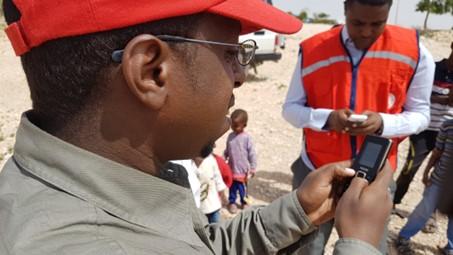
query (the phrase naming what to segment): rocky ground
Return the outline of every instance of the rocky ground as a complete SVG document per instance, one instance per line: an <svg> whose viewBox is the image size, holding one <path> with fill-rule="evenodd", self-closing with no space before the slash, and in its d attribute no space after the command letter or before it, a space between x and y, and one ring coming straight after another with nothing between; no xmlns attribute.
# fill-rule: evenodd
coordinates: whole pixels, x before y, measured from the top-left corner
<svg viewBox="0 0 453 255"><path fill-rule="evenodd" d="M289 169L290 165L300 153L301 139L301 131L292 127L281 118L281 109L297 57L298 43L309 36L329 28L327 25L305 25L301 33L287 37L287 47L283 51L283 57L278 63L268 62L258 67L258 74L252 76L250 80L236 91L236 107L245 109L249 112L250 118L247 130L255 140L259 158L258 174L249 182L249 192L255 204L266 204L291 190L291 181L292 175ZM13 152L14 135L17 127L21 112L30 108L31 104L25 78L21 68L19 59L15 57L11 48L4 34L0 32L0 167ZM441 218L439 231L435 234L418 234L414 239L417 249L417 254L437 254L437 246L445 246L446 218ZM431 52L436 60L448 56L450 50L449 46L453 35L451 31L435 33L428 38L422 37L422 41ZM410 212L419 201L423 189L420 172L416 177L407 196L398 208L404 212ZM400 230L406 220L392 214L390 225L390 230L392 238ZM400 146L400 168L407 152L407 141ZM334 242L338 238L334 233L329 242L326 254L331 254ZM216 151L221 152L224 148L225 136L218 141ZM231 217L228 212L223 211L224 217Z"/></svg>

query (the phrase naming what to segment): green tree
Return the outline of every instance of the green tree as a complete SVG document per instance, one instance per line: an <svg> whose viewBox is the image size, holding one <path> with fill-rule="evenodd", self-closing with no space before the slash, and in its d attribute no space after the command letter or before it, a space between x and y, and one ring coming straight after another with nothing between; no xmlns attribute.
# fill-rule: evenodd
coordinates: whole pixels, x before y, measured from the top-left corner
<svg viewBox="0 0 453 255"><path fill-rule="evenodd" d="M431 13L438 14L442 14L449 13L453 14L453 0L420 0L418 4L417 3L416 11L421 12L426 12L426 14L424 22L424 30L426 30L429 16Z"/></svg>
<svg viewBox="0 0 453 255"><path fill-rule="evenodd" d="M303 10L302 10L297 17L301 20L304 21L308 18L308 14L307 11Z"/></svg>
<svg viewBox="0 0 453 255"><path fill-rule="evenodd" d="M322 19L328 19L329 15L325 13L321 12L322 13L317 14L317 18Z"/></svg>
<svg viewBox="0 0 453 255"><path fill-rule="evenodd" d="M336 22L335 20L331 19L328 18L331 17L327 14L322 12L320 13L314 13L313 16L313 23L330 24L335 24Z"/></svg>

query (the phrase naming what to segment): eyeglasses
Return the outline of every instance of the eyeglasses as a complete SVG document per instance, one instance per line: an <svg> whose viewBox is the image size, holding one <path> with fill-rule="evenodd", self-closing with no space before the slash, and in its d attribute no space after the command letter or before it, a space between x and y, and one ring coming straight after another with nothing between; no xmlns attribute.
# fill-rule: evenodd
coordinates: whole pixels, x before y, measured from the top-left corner
<svg viewBox="0 0 453 255"><path fill-rule="evenodd" d="M237 53L236 57L239 64L245 66L249 64L253 59L255 55L255 52L258 48L255 41L251 39L246 40L238 44L235 44L219 42L203 40L194 39L177 36L165 35L158 35L156 37L163 41L172 42L179 42L200 43L231 47L237 48ZM112 54L112 61L119 63L121 62L124 50L115 50Z"/></svg>

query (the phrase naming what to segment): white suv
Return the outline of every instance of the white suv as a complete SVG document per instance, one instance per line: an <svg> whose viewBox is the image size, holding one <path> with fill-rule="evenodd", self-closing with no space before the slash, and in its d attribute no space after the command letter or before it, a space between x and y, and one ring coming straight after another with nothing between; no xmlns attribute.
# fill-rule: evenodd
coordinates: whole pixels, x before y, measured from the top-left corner
<svg viewBox="0 0 453 255"><path fill-rule="evenodd" d="M256 51L254 62L255 65L263 62L264 61L278 61L281 57L281 53L276 50L280 47L282 50L285 46L285 42L284 37L274 32L264 29L259 31L240 36L239 40L240 42L244 41L248 39L252 39L256 41L258 48ZM267 0L267 3L272 5L272 0Z"/></svg>

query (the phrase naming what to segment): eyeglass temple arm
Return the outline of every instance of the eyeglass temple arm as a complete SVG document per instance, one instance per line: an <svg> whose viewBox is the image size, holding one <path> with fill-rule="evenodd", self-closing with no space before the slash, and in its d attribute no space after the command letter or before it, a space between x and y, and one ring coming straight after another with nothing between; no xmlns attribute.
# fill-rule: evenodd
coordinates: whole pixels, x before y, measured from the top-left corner
<svg viewBox="0 0 453 255"><path fill-rule="evenodd" d="M240 46L240 44L236 44L217 42L205 40L201 40L188 38L176 36L164 35L160 35L155 37L165 41L171 41L178 42L176 41L187 42L202 43L206 43L215 45L228 46L236 47Z"/></svg>
<svg viewBox="0 0 453 255"><path fill-rule="evenodd" d="M215 45L228 46L235 47L239 47L242 45L240 44L236 44L217 42L205 40L200 40L194 39L175 36L165 35L160 35L155 37L165 41L169 41L178 42L178 41L183 42L204 43L206 43ZM124 50L114 50L112 54L112 59L114 62L121 63L124 51ZM255 41L255 49L259 49L258 44L257 46Z"/></svg>

